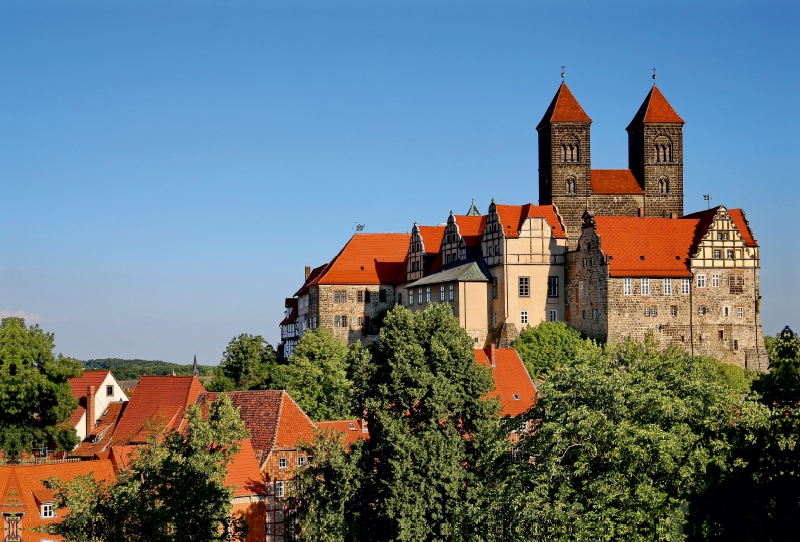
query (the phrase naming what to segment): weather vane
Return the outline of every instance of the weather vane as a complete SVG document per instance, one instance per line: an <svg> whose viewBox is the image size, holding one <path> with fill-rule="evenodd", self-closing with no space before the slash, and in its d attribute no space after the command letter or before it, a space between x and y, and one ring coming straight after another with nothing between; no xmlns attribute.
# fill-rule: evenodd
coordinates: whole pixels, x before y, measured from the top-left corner
<svg viewBox="0 0 800 542"><path fill-rule="evenodd" d="M562 83L565 79L565 67L563 64L561 67L562 71L561 75L562 79Z"/></svg>
<svg viewBox="0 0 800 542"><path fill-rule="evenodd" d="M359 232L363 231L366 225L356 222L356 225L354 229Z"/></svg>
<svg viewBox="0 0 800 542"><path fill-rule="evenodd" d="M653 67L652 69L653 73L652 77L653 81L654 86L655 85L656 75L656 67Z"/></svg>
<svg viewBox="0 0 800 542"><path fill-rule="evenodd" d="M710 200L714 199L713 198L710 194L711 193L707 193L703 195L704 200L707 201L708 208L710 209Z"/></svg>

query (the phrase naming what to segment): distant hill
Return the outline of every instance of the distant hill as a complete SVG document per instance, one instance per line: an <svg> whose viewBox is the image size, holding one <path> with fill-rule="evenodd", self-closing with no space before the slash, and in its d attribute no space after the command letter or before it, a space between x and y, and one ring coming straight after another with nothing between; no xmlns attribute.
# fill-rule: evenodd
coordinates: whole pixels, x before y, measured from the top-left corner
<svg viewBox="0 0 800 542"><path fill-rule="evenodd" d="M144 374L149 375L170 375L174 372L177 376L191 376L192 364L182 365L156 360L106 358L90 360L81 362L85 370L110 370L117 380L135 380ZM211 376L213 372L213 366L198 365L200 376Z"/></svg>

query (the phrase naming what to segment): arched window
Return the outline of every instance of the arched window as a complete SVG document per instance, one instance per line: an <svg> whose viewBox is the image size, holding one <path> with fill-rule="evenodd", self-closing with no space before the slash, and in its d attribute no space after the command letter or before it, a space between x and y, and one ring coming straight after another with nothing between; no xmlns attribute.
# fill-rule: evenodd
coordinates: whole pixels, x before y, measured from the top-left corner
<svg viewBox="0 0 800 542"><path fill-rule="evenodd" d="M575 179L570 177L566 181L566 193L569 194L576 194L576 183Z"/></svg>
<svg viewBox="0 0 800 542"><path fill-rule="evenodd" d="M661 136L655 139L655 162L660 163L668 163L672 162L672 150L671 141L666 136Z"/></svg>
<svg viewBox="0 0 800 542"><path fill-rule="evenodd" d="M669 181L666 177L662 177L658 182L658 187L660 195L661 194L668 194L670 190L669 189Z"/></svg>
<svg viewBox="0 0 800 542"><path fill-rule="evenodd" d="M579 147L577 139L573 137L569 137L565 139L561 146L562 162L579 162Z"/></svg>

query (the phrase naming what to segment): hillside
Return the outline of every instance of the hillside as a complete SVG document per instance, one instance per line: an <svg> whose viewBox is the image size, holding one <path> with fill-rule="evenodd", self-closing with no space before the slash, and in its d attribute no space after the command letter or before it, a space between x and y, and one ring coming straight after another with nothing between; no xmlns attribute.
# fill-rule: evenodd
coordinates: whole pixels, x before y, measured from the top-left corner
<svg viewBox="0 0 800 542"><path fill-rule="evenodd" d="M106 369L110 370L117 380L135 380L144 374L151 375L171 375L174 370L175 375L184 376L192 375L192 364L182 365L156 360L106 358L90 360L81 362L85 370L95 370ZM200 376L212 376L213 366L199 365Z"/></svg>

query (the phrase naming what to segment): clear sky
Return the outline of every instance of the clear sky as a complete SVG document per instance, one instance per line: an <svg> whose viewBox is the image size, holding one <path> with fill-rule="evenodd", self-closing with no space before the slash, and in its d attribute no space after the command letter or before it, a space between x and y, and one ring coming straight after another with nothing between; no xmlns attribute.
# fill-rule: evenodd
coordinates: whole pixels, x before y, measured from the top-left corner
<svg viewBox="0 0 800 542"><path fill-rule="evenodd" d="M660 89L685 121L685 212L706 208L702 195L710 192L714 204L744 208L762 249L763 325L771 335L787 324L800 329L797 148L800 7L797 2L631 2L311 1L259 2L73 1L3 1L0 11L0 312L21 315L55 333L58 351L82 359L113 357L156 359L217 364L229 339L241 333L261 334L276 344L284 300L302 284L304 265L318 266L334 256L361 222L369 232L409 231L412 225L444 222L450 210L466 213L472 198L484 213L492 198L511 205L538 201L536 127L558 87L563 63L571 90L592 119L592 160L595 168L623 168L627 166L626 127L649 90L655 65Z"/></svg>

